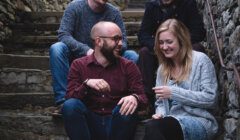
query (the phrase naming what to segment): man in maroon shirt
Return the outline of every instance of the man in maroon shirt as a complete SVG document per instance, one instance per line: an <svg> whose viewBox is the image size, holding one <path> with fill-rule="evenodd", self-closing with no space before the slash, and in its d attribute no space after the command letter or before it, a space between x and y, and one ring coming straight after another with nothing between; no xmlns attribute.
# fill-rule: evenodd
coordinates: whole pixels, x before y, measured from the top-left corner
<svg viewBox="0 0 240 140"><path fill-rule="evenodd" d="M95 46L94 53L91 55L77 59L72 63L68 77L68 85L66 99L63 106L63 114L66 131L71 140L129 140L133 138L137 122L136 109L147 104L147 99L144 93L143 85L140 72L134 63L119 56L122 45L122 34L120 28L115 23L102 21L93 26L91 33L91 37Z"/></svg>

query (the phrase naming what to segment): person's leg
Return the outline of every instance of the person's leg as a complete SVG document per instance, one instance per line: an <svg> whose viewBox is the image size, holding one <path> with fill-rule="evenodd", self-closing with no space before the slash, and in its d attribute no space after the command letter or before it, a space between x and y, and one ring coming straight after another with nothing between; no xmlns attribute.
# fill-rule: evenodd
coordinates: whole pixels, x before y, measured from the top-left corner
<svg viewBox="0 0 240 140"><path fill-rule="evenodd" d="M175 118L171 117L164 117L166 118L158 119L154 119L148 122L147 123L145 129L145 133L144 140L183 140L183 135L181 127L179 123Z"/></svg>
<svg viewBox="0 0 240 140"><path fill-rule="evenodd" d="M52 76L53 84L52 83L55 98L55 102L57 105L62 104L65 100L64 95L65 97L66 92L67 82L67 76L69 69L69 61L70 53L68 48L65 44L61 42L57 42L50 47L49 56L50 54L50 67Z"/></svg>
<svg viewBox="0 0 240 140"><path fill-rule="evenodd" d="M123 52L122 56L127 59L132 61L136 64L138 60L139 56L135 51L131 50L127 50Z"/></svg>
<svg viewBox="0 0 240 140"><path fill-rule="evenodd" d="M138 120L136 114L130 115L124 116L126 115L122 115L119 113L120 107L121 106L116 106L112 112L111 128L110 131L110 140L132 140L134 136Z"/></svg>
<svg viewBox="0 0 240 140"><path fill-rule="evenodd" d="M194 43L196 44L192 44L192 46L193 50L201 52L206 53L205 49L203 45L199 43Z"/></svg>
<svg viewBox="0 0 240 140"><path fill-rule="evenodd" d="M184 137L185 135L186 139L195 140L205 140L207 139L207 135L206 130L201 122L200 122L196 119L192 118L194 117L183 116L179 118L178 117L180 124L181 122L184 132Z"/></svg>
<svg viewBox="0 0 240 140"><path fill-rule="evenodd" d="M64 122L65 129L67 134L71 140L90 140L91 138L89 128L87 121L88 109L79 99L71 98L64 102L62 110Z"/></svg>
<svg viewBox="0 0 240 140"><path fill-rule="evenodd" d="M88 116L88 124L91 136L91 140L109 140L109 130L110 130L109 128L111 120L111 115L107 116L101 116L95 113L90 111L89 115Z"/></svg>
<svg viewBox="0 0 240 140"><path fill-rule="evenodd" d="M149 51L150 50L146 47L144 47L140 49L139 54L139 60L137 64L139 68L142 75L144 87L145 93L146 93L150 103L151 103L153 109L155 98L152 88L155 86L156 78L156 72L158 65L158 61L156 56L153 52Z"/></svg>

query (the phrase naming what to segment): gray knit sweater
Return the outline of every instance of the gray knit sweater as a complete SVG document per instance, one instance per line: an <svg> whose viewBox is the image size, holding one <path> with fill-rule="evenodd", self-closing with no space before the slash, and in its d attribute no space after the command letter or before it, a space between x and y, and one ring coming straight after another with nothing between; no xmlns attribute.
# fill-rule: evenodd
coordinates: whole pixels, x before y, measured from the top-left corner
<svg viewBox="0 0 240 140"><path fill-rule="evenodd" d="M217 133L218 127L217 123L215 119L206 109L213 109L216 104L218 94L217 93L217 81L214 66L208 56L200 52L193 51L193 60L192 69L188 79L185 81L178 84L174 83L171 79L167 84L170 88L172 95L171 99L179 103L175 104L168 104L170 103L168 99L160 100L160 99L156 101L156 113L161 114L165 116L172 116L177 119L185 116L189 116L198 121L202 123L207 133L208 139L212 139L215 134ZM161 80L162 78L160 72L161 65L158 69L157 73L156 86L160 86L164 85ZM182 127L184 133L185 130L180 121L179 121Z"/></svg>
<svg viewBox="0 0 240 140"><path fill-rule="evenodd" d="M58 31L58 36L59 40L67 45L75 57L80 57L85 55L87 51L91 48L93 48L92 41L90 35L91 29L94 25L95 24L100 21L111 21L117 24L120 28L123 34L123 49L124 51L127 47L127 43L125 27L121 16L120 11L110 4L108 2L105 6L105 10L103 12L97 13L92 10L89 6L87 2L87 0L75 0L70 3L65 11L61 21L60 27Z"/></svg>

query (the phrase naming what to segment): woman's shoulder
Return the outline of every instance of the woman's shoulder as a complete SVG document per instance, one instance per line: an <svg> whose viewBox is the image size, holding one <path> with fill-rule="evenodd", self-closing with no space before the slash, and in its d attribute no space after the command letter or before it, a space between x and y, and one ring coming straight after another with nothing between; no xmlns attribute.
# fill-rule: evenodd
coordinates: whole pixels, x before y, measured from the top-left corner
<svg viewBox="0 0 240 140"><path fill-rule="evenodd" d="M207 61L211 61L209 57L204 53L196 51L193 51L193 56L192 54L193 59L193 63L196 62L202 62L202 63Z"/></svg>

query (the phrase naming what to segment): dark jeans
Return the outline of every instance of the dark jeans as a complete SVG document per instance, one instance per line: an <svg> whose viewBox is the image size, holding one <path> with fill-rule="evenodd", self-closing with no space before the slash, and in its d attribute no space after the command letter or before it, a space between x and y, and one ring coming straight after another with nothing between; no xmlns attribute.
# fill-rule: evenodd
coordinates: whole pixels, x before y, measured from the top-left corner
<svg viewBox="0 0 240 140"><path fill-rule="evenodd" d="M65 101L63 106L63 110L62 110L64 121L65 127L67 134L71 140L131 140L134 136L135 131L137 123L137 120L136 115L132 115L124 116L119 113L120 107L121 106L117 106L112 110L112 115L106 116L101 116L89 110L83 103L83 102L78 99L77 99L72 98Z"/></svg>
<svg viewBox="0 0 240 140"><path fill-rule="evenodd" d="M145 135L143 140L183 140L183 135L181 127L179 123L175 118L171 117L167 117L160 119L156 119L150 120L150 121L146 123L145 131Z"/></svg>

